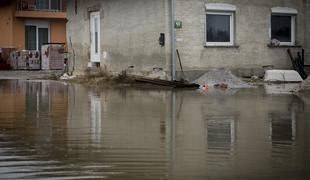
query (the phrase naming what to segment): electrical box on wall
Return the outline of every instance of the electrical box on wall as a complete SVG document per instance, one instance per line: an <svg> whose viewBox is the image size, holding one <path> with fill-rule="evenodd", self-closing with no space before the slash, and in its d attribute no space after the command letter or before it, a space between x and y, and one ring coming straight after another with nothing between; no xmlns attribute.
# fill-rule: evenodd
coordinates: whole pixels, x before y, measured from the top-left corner
<svg viewBox="0 0 310 180"><path fill-rule="evenodd" d="M178 29L182 29L182 21L176 20L175 23L175 28Z"/></svg>
<svg viewBox="0 0 310 180"><path fill-rule="evenodd" d="M161 46L165 46L165 34L164 33L160 33L159 42L160 47Z"/></svg>

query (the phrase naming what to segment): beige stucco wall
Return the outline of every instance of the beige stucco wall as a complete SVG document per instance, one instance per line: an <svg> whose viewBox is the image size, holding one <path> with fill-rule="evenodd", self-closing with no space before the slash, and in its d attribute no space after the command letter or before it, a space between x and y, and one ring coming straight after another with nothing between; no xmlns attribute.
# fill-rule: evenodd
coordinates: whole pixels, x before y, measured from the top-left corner
<svg viewBox="0 0 310 180"><path fill-rule="evenodd" d="M0 7L0 36L1 34L0 43L0 48L11 48L15 45L13 45L13 40L12 36L13 32L12 31L13 27L13 23L12 18L13 20L13 14L12 9L13 11L13 5L11 4L3 6Z"/></svg>
<svg viewBox="0 0 310 180"><path fill-rule="evenodd" d="M66 43L66 22L63 20L53 20L51 21L50 22L50 38L52 43Z"/></svg>
<svg viewBox="0 0 310 180"><path fill-rule="evenodd" d="M177 31L177 39L182 39L176 43L183 59L183 65L186 70L196 70L216 67L239 68L250 68L261 67L267 65L274 65L275 68L291 68L291 63L286 52L287 48L270 48L266 46L270 41L269 33L271 9L273 7L287 7L297 9L299 13L297 14L296 40L298 45L305 46L304 25L304 1L300 0L262 0L258 1L254 0L243 1L231 0L197 0L193 1L177 0L176 19L183 21L183 28ZM205 48L205 19L206 12L205 3L226 3L234 5L238 8L235 13L235 42L238 48Z"/></svg>
<svg viewBox="0 0 310 180"><path fill-rule="evenodd" d="M299 50L299 46L304 47L308 53L309 33L305 33L305 30L309 31L310 27L305 18L305 14L309 14L306 7L309 9L309 3L303 0L262 0L258 1L254 0L243 1L233 0L176 0L176 12L175 19L182 21L183 25L182 29L176 29L176 48L179 50L184 70L188 72L205 71L211 68L220 67L224 67L232 69L259 69L260 76L263 72L262 67L271 65L275 68L291 69L291 62L286 52L288 47L274 48L267 47L270 42L269 34L271 10L272 7L287 7L296 9L298 11L296 27L296 40L298 47L291 47L294 53ZM78 1L77 8L77 13L75 13L75 1L68 1L68 18L67 29L68 41L71 37L76 56L76 73L83 73L86 68L90 58L89 8L93 10L97 8L101 14L101 67L104 67L111 71L119 72L126 69L129 66L135 66L134 71L152 71L155 67L162 68L169 75L171 59L170 42L169 0L152 1L132 0L128 1L112 0L101 1L97 0L87 1ZM205 32L206 12L205 3L226 3L234 5L238 8L235 13L235 42L238 47L226 48L215 47L211 48L205 48ZM159 33L165 33L166 37L166 47L160 47L158 43ZM180 67L177 58L176 61L177 70L180 71ZM70 51L72 56L72 46Z"/></svg>
<svg viewBox="0 0 310 180"><path fill-rule="evenodd" d="M14 42L14 46L15 48L20 50L21 49L25 49L25 23L24 19L14 18L14 22L13 29L14 34L13 38Z"/></svg>
<svg viewBox="0 0 310 180"><path fill-rule="evenodd" d="M71 38L76 55L76 73L83 73L90 61L90 20L89 15L91 11L88 9L95 9L100 11L101 21L101 67L106 67L112 71L121 71L126 69L130 66L134 66L136 71L152 71L153 68L161 68L165 70L169 69L167 64L168 60L166 54L166 52L169 46L161 47L158 42L160 33L166 33L166 38L168 41L167 30L168 24L166 20L167 14L166 15L167 5L166 0L132 0L122 1L108 0L104 1L95 0L91 1L78 1L77 15L75 12L75 1L68 1L68 7L67 5L68 15L67 32L68 42Z"/></svg>

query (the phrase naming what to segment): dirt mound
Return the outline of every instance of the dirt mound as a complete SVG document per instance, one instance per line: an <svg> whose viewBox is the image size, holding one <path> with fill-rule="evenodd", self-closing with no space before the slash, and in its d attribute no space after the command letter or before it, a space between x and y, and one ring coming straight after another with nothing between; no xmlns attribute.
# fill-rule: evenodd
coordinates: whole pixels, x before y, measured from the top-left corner
<svg viewBox="0 0 310 180"><path fill-rule="evenodd" d="M304 81L303 82L301 85L301 87L299 91L306 92L310 92L310 76Z"/></svg>
<svg viewBox="0 0 310 180"><path fill-rule="evenodd" d="M213 87L219 84L225 84L229 87L227 88L249 88L253 87L244 82L239 78L234 75L233 75L231 71L224 68L216 68L218 69L213 69L209 71L197 79L198 80L193 81L193 83L196 83L202 86L204 85L208 85L209 87Z"/></svg>

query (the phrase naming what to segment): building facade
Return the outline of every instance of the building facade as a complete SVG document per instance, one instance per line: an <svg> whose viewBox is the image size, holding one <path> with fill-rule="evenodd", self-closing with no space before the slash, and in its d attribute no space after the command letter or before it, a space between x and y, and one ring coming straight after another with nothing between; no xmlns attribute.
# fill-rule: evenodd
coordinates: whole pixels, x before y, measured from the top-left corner
<svg viewBox="0 0 310 180"><path fill-rule="evenodd" d="M49 43L66 43L66 24L67 20L66 13L66 0L3 0L0 6L0 32L1 36L0 41L0 48L4 56L8 56L9 52L13 50L40 50L42 44Z"/></svg>
<svg viewBox="0 0 310 180"><path fill-rule="evenodd" d="M132 71L141 73L145 75L151 74L155 71L163 71L166 75L165 79L170 79L174 68L180 72L180 63L188 77L205 71L211 68L223 67L231 69L241 76L262 75L264 67L291 69L291 62L286 50L290 47L294 53L304 47L306 54L306 63L310 64L309 55L310 29L309 25L310 15L309 10L310 2L305 0L263 0L259 1L251 0L247 1L227 0L194 0L190 1L182 0L104 0L78 1L68 0L68 12L67 35L72 42L71 50L75 50L75 65L76 73L82 73L87 67L98 66L112 72L118 72L130 69ZM171 38L174 33L176 38Z"/></svg>

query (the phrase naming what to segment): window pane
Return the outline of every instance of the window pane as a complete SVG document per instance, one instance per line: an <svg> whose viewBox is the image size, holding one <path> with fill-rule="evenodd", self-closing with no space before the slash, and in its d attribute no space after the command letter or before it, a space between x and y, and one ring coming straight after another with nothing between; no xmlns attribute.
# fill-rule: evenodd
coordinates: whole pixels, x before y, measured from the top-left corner
<svg viewBox="0 0 310 180"><path fill-rule="evenodd" d="M34 50L38 49L36 47L36 26L25 26L25 41L26 49L29 50Z"/></svg>
<svg viewBox="0 0 310 180"><path fill-rule="evenodd" d="M271 21L272 35L272 39L276 39L280 41L281 42L291 42L292 37L291 30L292 30L291 23L291 16L280 16L272 15Z"/></svg>
<svg viewBox="0 0 310 180"><path fill-rule="evenodd" d="M36 0L36 5L37 9L49 9L49 0Z"/></svg>
<svg viewBox="0 0 310 180"><path fill-rule="evenodd" d="M51 9L54 10L60 10L60 0L51 0Z"/></svg>
<svg viewBox="0 0 310 180"><path fill-rule="evenodd" d="M230 42L230 15L214 15L208 14L207 17L207 42Z"/></svg>
<svg viewBox="0 0 310 180"><path fill-rule="evenodd" d="M98 37L99 39L98 34L98 18L95 18L94 20L94 24L95 28L94 26L95 32L95 52L97 55L98 51Z"/></svg>
<svg viewBox="0 0 310 180"><path fill-rule="evenodd" d="M41 50L42 45L48 43L48 28L39 28L39 50Z"/></svg>

